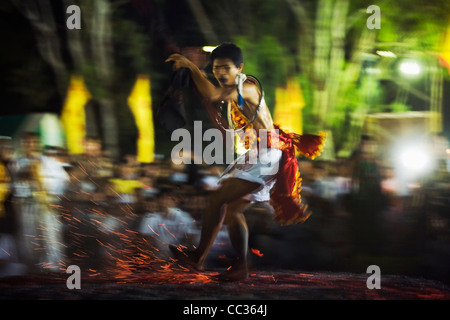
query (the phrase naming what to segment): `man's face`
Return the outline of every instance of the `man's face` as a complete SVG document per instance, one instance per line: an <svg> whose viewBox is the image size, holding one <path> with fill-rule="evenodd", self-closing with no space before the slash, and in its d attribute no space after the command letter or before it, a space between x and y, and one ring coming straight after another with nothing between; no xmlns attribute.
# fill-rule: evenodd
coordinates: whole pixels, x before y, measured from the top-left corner
<svg viewBox="0 0 450 320"><path fill-rule="evenodd" d="M215 77L220 84L221 87L231 86L235 85L235 78L242 70L243 65L242 64L238 67L236 67L232 60L228 58L216 58L213 62L213 66L212 70Z"/></svg>
<svg viewBox="0 0 450 320"><path fill-rule="evenodd" d="M21 142L26 154L29 156L33 155L33 154L38 152L40 149L40 141L38 137L32 136L27 136L23 138L22 142Z"/></svg>
<svg viewBox="0 0 450 320"><path fill-rule="evenodd" d="M100 156L101 154L101 145L99 142L91 140L87 140L85 143L85 153L90 156Z"/></svg>

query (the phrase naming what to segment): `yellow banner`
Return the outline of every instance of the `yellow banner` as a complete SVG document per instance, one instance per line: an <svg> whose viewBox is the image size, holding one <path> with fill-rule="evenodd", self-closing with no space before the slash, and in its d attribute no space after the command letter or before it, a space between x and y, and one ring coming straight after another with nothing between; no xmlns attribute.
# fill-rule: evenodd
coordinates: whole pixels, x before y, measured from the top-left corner
<svg viewBox="0 0 450 320"><path fill-rule="evenodd" d="M137 161L144 163L149 163L154 161L154 129L151 102L152 104L150 92L151 89L149 76L145 75L139 75L137 80L128 99L128 104L134 116L137 128L138 128L137 155Z"/></svg>
<svg viewBox="0 0 450 320"><path fill-rule="evenodd" d="M299 82L293 79L289 79L286 86L280 86L276 88L275 97L275 101L274 122L281 126L280 127L292 132L299 134L303 134L303 127L302 110L305 105L303 94Z"/></svg>
<svg viewBox="0 0 450 320"><path fill-rule="evenodd" d="M84 152L84 144L83 144L86 133L86 128L85 105L92 98L85 85L83 77L79 76L71 76L68 92L64 104L61 116L61 120L63 124L66 138L68 152L71 154L80 154Z"/></svg>

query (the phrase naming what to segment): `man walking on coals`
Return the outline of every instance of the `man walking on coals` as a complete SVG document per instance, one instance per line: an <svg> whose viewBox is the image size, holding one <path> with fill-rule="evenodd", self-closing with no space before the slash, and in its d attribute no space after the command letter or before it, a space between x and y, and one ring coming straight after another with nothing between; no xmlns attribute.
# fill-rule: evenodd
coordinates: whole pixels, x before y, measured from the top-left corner
<svg viewBox="0 0 450 320"><path fill-rule="evenodd" d="M225 171L220 180L220 188L212 194L203 220L199 245L192 251L181 250L176 246L170 246L176 258L198 270L203 270L205 260L212 245L224 222L228 225L230 239L236 254L236 261L229 270L218 277L222 280L227 281L243 280L248 277L247 257L248 249L248 228L243 212L254 201L269 201L275 210L275 220L282 224L290 224L305 221L310 215L305 213L306 207L301 203L300 192L301 181L296 158L296 150L307 157L313 158L320 154L326 135L302 135L284 132L278 125L274 124L271 115L255 78L243 74L243 55L241 49L234 44L226 43L216 48L211 54L212 69L214 76L219 83L219 88L210 82L195 64L181 54L172 54L165 62L173 62L174 69L187 68L197 91L205 102L204 104L214 124L222 125L216 106L220 104L227 107L228 127L236 132L252 130L253 135L247 135L246 143L256 145L260 142L260 132L267 132L266 148L252 148L238 157ZM248 161L250 157L251 152L256 153L256 161Z"/></svg>

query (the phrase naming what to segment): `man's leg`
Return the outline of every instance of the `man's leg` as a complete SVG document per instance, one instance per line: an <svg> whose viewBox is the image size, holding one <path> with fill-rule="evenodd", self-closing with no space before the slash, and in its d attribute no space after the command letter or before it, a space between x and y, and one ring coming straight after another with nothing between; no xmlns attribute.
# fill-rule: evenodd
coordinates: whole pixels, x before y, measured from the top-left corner
<svg viewBox="0 0 450 320"><path fill-rule="evenodd" d="M248 277L247 255L248 253L248 242L249 234L246 219L243 213L250 205L249 201L243 199L239 199L227 204L226 211L225 223L228 227L229 236L234 250L236 254L236 259L230 269L219 277L225 280L240 280Z"/></svg>
<svg viewBox="0 0 450 320"><path fill-rule="evenodd" d="M203 218L200 242L196 250L190 253L186 253L186 256L181 255L174 251L176 255L198 269L202 268L211 247L216 237L222 226L226 213L224 205L235 201L252 192L258 188L260 184L236 178L229 178L223 182L222 186L216 191L212 195L210 199L209 205Z"/></svg>
<svg viewBox="0 0 450 320"><path fill-rule="evenodd" d="M226 213L226 209L224 205L238 200L257 189L260 185L260 184L236 178L231 178L224 181L223 186L211 196L209 206L203 219L202 230L200 241L196 251L201 265L204 263L211 247L216 237L222 226Z"/></svg>

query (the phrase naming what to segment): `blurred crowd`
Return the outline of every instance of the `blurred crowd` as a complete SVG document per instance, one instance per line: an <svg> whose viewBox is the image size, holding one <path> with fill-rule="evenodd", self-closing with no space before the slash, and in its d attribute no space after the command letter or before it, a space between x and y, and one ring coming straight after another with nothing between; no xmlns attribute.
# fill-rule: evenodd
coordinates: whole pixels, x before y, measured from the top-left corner
<svg viewBox="0 0 450 320"><path fill-rule="evenodd" d="M141 264L164 263L169 259L168 243L193 244L199 231L199 224L207 199L207 193L217 187L218 168L208 167L201 172L196 166L176 167L169 162L157 158L152 164L140 164L133 155L124 156L119 163L114 163L102 147L102 141L94 137L86 137L84 144L85 154L71 155L61 148L41 145L40 136L34 133L25 133L15 151L12 139L5 137L0 138L0 248L0 267L13 263L24 272L53 271L65 271L68 265L74 264L87 267L94 271L115 269L118 263L127 260L136 262L136 256L141 256ZM7 275L11 270L3 270Z"/></svg>
<svg viewBox="0 0 450 320"><path fill-rule="evenodd" d="M41 146L39 135L27 132L21 139L19 148L15 151L11 138L0 138L0 275L41 271L65 271L68 266L74 264L87 268L94 274L106 271L125 276L137 269L166 266L171 260L167 245L173 242L183 248L196 245L199 236L202 216L208 201L208 194L217 188L217 180L224 167L195 165L174 166L170 160L158 159L149 164L138 163L135 156L127 155L118 163L114 163L102 149L102 141L94 137L87 137L85 141L85 154L71 156L62 148ZM299 160L303 183L302 197L313 214L304 224L289 226L278 226L271 218L273 211L268 203L255 203L246 212L250 236L251 261L256 266L275 268L293 268L366 272L359 267L374 264L389 272L432 276L448 281L447 271L450 264L449 240L450 200L450 175L444 161L429 175L417 181L406 194L400 192L392 168L376 157L373 140L364 136L360 146L351 158L333 161ZM225 267L232 255L226 232L220 232L213 249L212 263L222 262Z"/></svg>

